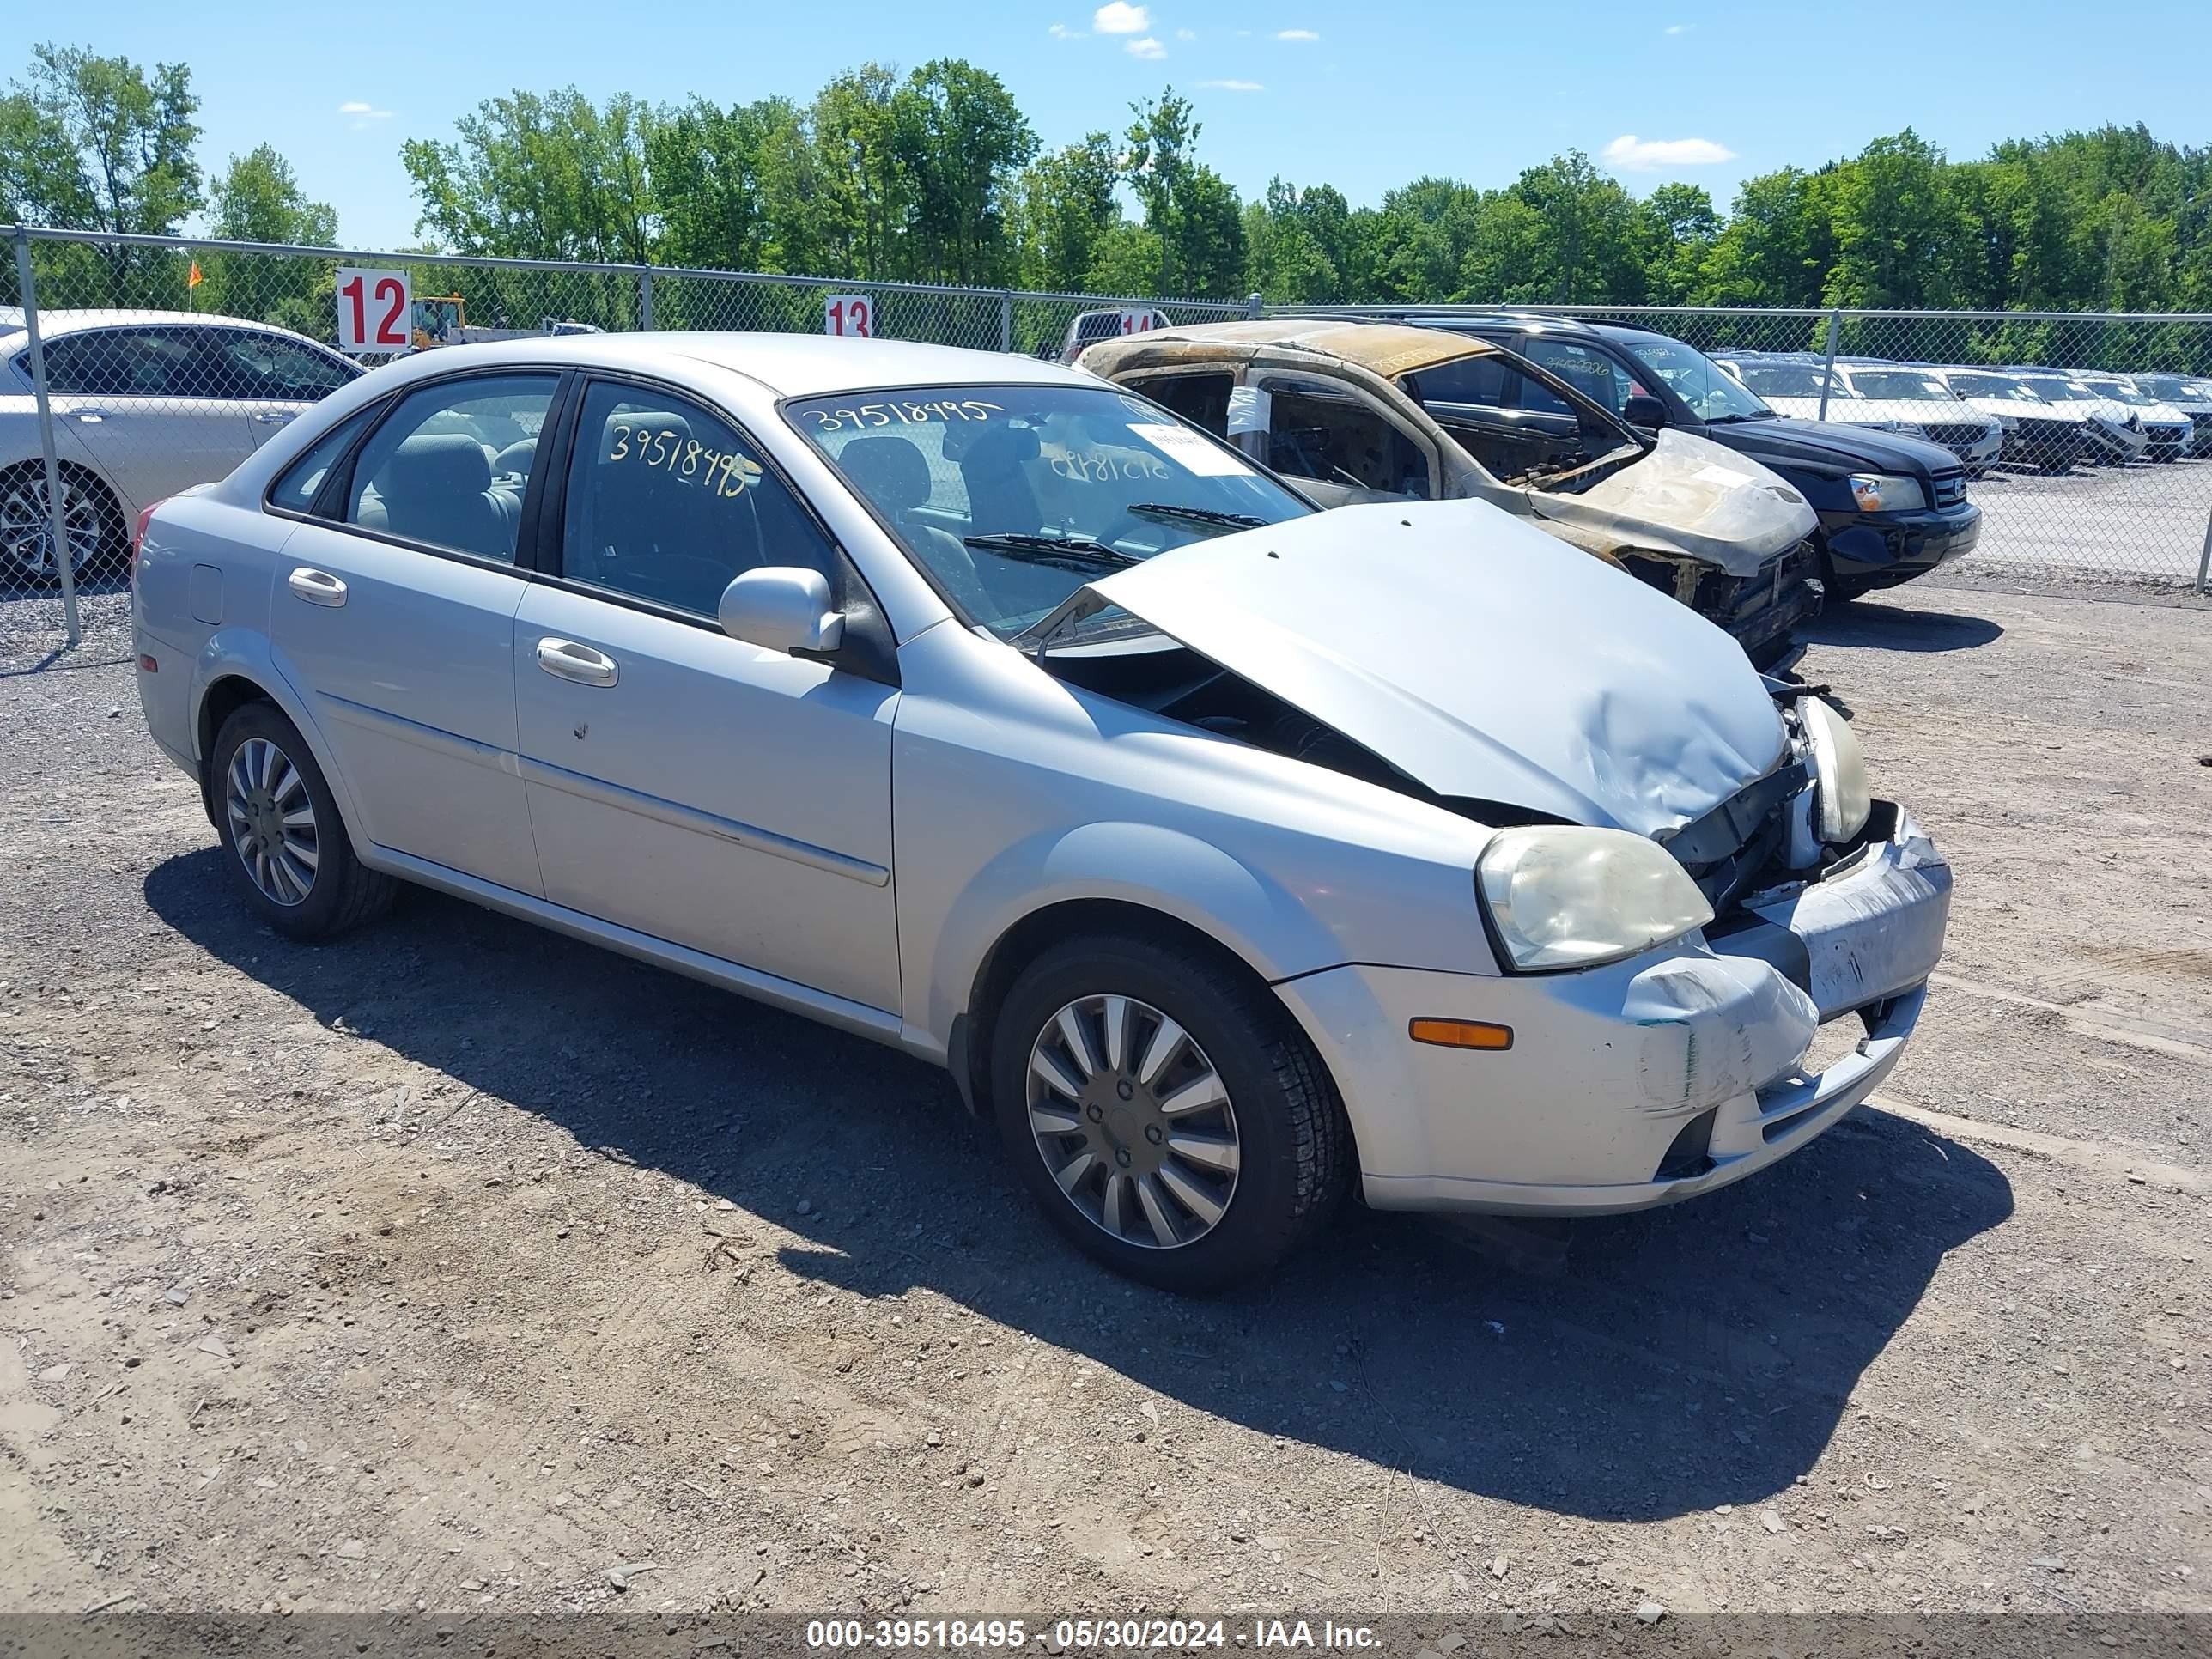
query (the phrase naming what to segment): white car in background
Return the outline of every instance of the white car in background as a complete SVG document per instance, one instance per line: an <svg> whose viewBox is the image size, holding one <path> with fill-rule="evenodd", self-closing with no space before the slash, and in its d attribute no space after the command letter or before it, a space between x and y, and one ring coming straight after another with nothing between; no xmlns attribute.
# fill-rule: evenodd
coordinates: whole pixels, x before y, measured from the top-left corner
<svg viewBox="0 0 2212 1659"><path fill-rule="evenodd" d="M2194 434L2193 422L2182 410L2145 390L2129 376L2086 372L2076 377L2085 387L2136 410L2146 436L2148 458L2155 462L2176 461L2189 449Z"/></svg>
<svg viewBox="0 0 2212 1659"><path fill-rule="evenodd" d="M2002 459L2008 464L2033 466L2046 472L2064 472L2076 461L2111 459L2102 432L2094 430L2094 406L2087 403L2048 402L2014 372L1970 365L1933 367L1924 370L1975 409L1998 417L2006 433Z"/></svg>
<svg viewBox="0 0 2212 1659"><path fill-rule="evenodd" d="M1929 439L1958 455L1971 478L1982 477L2001 456L2005 433L2005 416L1969 405L1925 366L1856 359L1838 361L1835 372L1857 403L1874 404L1919 428Z"/></svg>
<svg viewBox="0 0 2212 1659"><path fill-rule="evenodd" d="M127 553L130 520L139 512L194 484L219 480L299 414L362 373L356 364L300 334L244 319L204 313L41 309L40 319L72 573L87 578L120 572ZM19 311L0 318L0 584L58 578L27 335Z"/></svg>
<svg viewBox="0 0 2212 1659"><path fill-rule="evenodd" d="M2083 383L2076 372L2031 367L2010 371L2039 397L2055 404L2069 404L2085 407L2103 452L2098 459L2121 465L2143 457L2150 441L2137 410Z"/></svg>
<svg viewBox="0 0 2212 1659"><path fill-rule="evenodd" d="M1953 452L1972 478L1981 477L2002 453L2003 434L2001 422L1967 406L1921 370L1884 366L1910 378L1911 395L1902 395L1909 382L1879 380L1869 364L1869 386L1882 385L1881 395L1854 386L1851 364L1839 359L1831 373L1824 359L1807 355L1712 354L1716 362L1780 414L1796 418L1867 426L1925 439Z"/></svg>
<svg viewBox="0 0 2212 1659"><path fill-rule="evenodd" d="M2191 437L2184 453L2192 458L2212 454L2212 383L2177 374L2136 374L2129 378L2138 388L2188 416L2192 425Z"/></svg>

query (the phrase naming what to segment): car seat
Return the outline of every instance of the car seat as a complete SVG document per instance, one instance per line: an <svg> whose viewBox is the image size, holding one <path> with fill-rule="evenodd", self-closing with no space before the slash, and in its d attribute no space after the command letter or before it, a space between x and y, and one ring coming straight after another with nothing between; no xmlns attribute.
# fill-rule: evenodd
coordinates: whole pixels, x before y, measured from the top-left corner
<svg viewBox="0 0 2212 1659"><path fill-rule="evenodd" d="M372 488L363 491L357 518L362 526L442 547L510 562L514 556L520 516L520 501L513 489L494 487L484 447L474 439L459 433L418 434L404 440L374 476Z"/></svg>
<svg viewBox="0 0 2212 1659"><path fill-rule="evenodd" d="M928 503L933 490L927 460L911 439L888 435L856 438L847 442L835 459L857 489L889 518L913 552L970 614L985 621L995 619L1000 611L985 593L973 559L960 540L945 529L915 517L915 510Z"/></svg>

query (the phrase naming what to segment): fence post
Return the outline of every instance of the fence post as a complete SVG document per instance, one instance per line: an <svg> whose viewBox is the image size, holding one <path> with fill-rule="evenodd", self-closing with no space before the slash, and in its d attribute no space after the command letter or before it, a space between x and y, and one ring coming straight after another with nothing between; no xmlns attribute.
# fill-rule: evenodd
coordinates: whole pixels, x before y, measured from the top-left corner
<svg viewBox="0 0 2212 1659"><path fill-rule="evenodd" d="M82 636L59 475L56 441L47 382L27 231L19 224L15 231L15 255L47 495L48 520L62 595L67 642L72 646L81 643Z"/></svg>
<svg viewBox="0 0 2212 1659"><path fill-rule="evenodd" d="M654 330L654 307L652 269L648 266L640 268L639 274L640 328L642 332Z"/></svg>
<svg viewBox="0 0 2212 1659"><path fill-rule="evenodd" d="M2212 515L2208 515L2208 522L2194 589L2200 593L2212 592L2212 586L2208 586L2208 577L2212 577Z"/></svg>
<svg viewBox="0 0 2212 1659"><path fill-rule="evenodd" d="M1006 354L1014 350L1013 297L1011 290L1001 290L1000 295L1000 349Z"/></svg>
<svg viewBox="0 0 2212 1659"><path fill-rule="evenodd" d="M1249 295L1247 304L1247 316L1251 319L1259 319L1263 317L1265 307L1262 295L1256 291Z"/></svg>
<svg viewBox="0 0 2212 1659"><path fill-rule="evenodd" d="M1822 378L1821 392L1817 419L1824 422L1826 418L1830 392L1840 335L1841 311L1838 307L1832 309L1829 314L1826 357Z"/></svg>

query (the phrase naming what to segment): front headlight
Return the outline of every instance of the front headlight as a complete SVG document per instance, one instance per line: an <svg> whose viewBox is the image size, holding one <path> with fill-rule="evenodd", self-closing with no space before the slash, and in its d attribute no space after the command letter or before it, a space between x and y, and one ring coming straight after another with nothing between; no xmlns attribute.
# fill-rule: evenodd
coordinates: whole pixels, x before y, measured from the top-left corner
<svg viewBox="0 0 2212 1659"><path fill-rule="evenodd" d="M1851 475L1848 480L1858 511L1868 513L1924 510L1928 504L1925 493L1918 480L1898 475Z"/></svg>
<svg viewBox="0 0 2212 1659"><path fill-rule="evenodd" d="M1508 829L1497 833L1479 860L1476 882L1513 967L1523 970L1588 966L1620 959L1705 925L1714 913L1680 863L1656 842L1616 830L1548 826Z"/></svg>
<svg viewBox="0 0 2212 1659"><path fill-rule="evenodd" d="M1820 836L1824 842L1842 843L1857 834L1870 817L1871 801L1863 747L1850 726L1832 706L1818 697L1800 698L1796 707L1815 766Z"/></svg>

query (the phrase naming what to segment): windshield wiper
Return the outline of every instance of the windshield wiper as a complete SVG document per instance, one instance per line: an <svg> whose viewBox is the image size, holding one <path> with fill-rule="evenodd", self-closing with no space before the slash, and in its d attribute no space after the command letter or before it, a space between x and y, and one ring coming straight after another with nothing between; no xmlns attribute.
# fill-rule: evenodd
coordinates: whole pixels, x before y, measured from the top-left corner
<svg viewBox="0 0 2212 1659"><path fill-rule="evenodd" d="M999 553L1020 562L1066 568L1125 568L1142 562L1139 558L1086 537L1062 537L1026 532L1003 532L972 535L962 538L966 547Z"/></svg>
<svg viewBox="0 0 2212 1659"><path fill-rule="evenodd" d="M1140 502L1128 506L1125 510L1132 514L1183 520L1199 524L1239 529L1263 527L1267 521L1254 515L1194 506L1155 502Z"/></svg>
<svg viewBox="0 0 2212 1659"><path fill-rule="evenodd" d="M1724 424L1776 418L1774 412L1771 410L1754 412L1732 413L1712 418L1707 424Z"/></svg>

